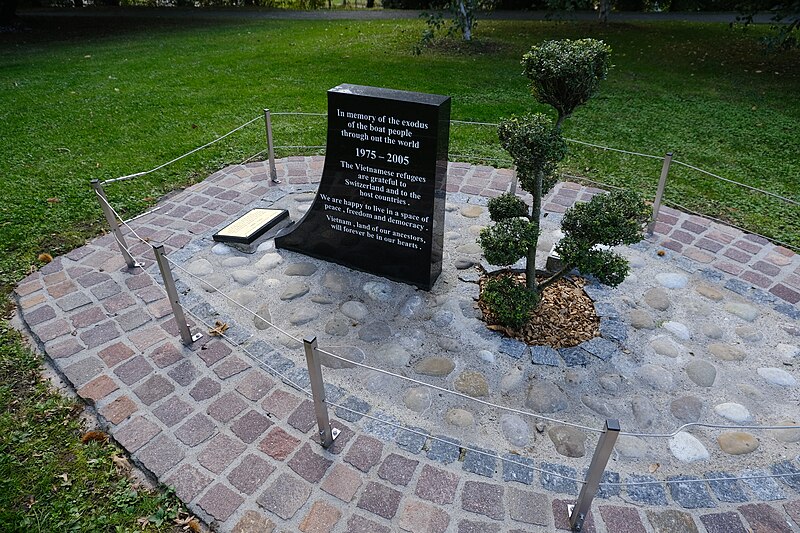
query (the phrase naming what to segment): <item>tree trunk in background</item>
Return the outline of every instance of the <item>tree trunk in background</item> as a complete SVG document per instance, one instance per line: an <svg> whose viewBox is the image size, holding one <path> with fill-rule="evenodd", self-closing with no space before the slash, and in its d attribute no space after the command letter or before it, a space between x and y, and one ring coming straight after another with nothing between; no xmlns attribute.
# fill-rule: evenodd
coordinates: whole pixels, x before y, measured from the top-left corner
<svg viewBox="0 0 800 533"><path fill-rule="evenodd" d="M374 0L367 0L366 5L367 8L374 8Z"/></svg>

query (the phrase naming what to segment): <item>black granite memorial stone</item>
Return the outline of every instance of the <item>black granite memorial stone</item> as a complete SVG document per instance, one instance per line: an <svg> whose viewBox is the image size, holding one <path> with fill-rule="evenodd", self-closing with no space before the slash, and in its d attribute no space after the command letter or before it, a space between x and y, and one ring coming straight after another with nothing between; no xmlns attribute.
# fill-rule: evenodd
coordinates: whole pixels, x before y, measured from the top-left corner
<svg viewBox="0 0 800 533"><path fill-rule="evenodd" d="M343 84L328 91L328 121L326 157L318 192L308 212L297 224L280 232L276 238L276 247L291 250L429 290L441 272L444 220L445 188L449 139L450 97L362 86Z"/></svg>

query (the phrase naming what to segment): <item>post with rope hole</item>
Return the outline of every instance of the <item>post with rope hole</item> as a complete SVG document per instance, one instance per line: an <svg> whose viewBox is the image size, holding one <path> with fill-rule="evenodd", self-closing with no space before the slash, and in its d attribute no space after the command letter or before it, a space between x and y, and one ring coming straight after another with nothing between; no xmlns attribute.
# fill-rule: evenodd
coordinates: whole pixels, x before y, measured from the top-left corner
<svg viewBox="0 0 800 533"><path fill-rule="evenodd" d="M96 179L92 179L91 184L97 195L101 208L120 249L128 268L133 268L139 266L128 251L128 247L115 216L109 204L101 183Z"/></svg>
<svg viewBox="0 0 800 533"><path fill-rule="evenodd" d="M653 213L651 221L646 228L648 233L652 236L657 219L662 201L669 170L673 156L673 152L667 152L663 160L662 169L655 198L653 204Z"/></svg>
<svg viewBox="0 0 800 533"><path fill-rule="evenodd" d="M582 488L575 506L570 511L569 521L572 531L581 532L586 518L591 508L591 504L597 491L612 451L620 431L619 421L615 419L606 419L604 431L600 437L591 462Z"/></svg>
<svg viewBox="0 0 800 533"><path fill-rule="evenodd" d="M164 284L181 337L183 344L188 346L203 336L200 332L192 337L182 306L181 306L174 279L169 264L169 262L165 255L163 245L153 245L153 250Z"/></svg>
<svg viewBox="0 0 800 533"><path fill-rule="evenodd" d="M312 393L312 397L318 426L321 445L325 448L329 448L333 443L334 439L338 436L340 430L332 429L329 419L327 408L319 354L317 347L317 341L316 336L305 336L303 340Z"/></svg>
<svg viewBox="0 0 800 533"><path fill-rule="evenodd" d="M277 178L277 173L275 161L274 148L273 135L270 109L264 109L266 133L268 148L268 155L270 178L273 183L281 183Z"/></svg>
<svg viewBox="0 0 800 533"><path fill-rule="evenodd" d="M516 166L513 166L512 170L513 174L512 180L510 186L510 191L509 189L510 194L516 195L518 183L518 176Z"/></svg>

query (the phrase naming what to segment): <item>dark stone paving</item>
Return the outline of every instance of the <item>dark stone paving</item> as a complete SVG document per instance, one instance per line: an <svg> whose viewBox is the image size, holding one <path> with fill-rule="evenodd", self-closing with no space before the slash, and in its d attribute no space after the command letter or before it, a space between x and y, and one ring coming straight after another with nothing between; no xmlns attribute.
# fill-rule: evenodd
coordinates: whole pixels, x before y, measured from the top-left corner
<svg viewBox="0 0 800 533"><path fill-rule="evenodd" d="M356 392L326 386L329 400L348 408L331 410L342 433L330 451L319 447L313 406L303 394L288 388L269 372L286 373L305 386L308 373L282 354L283 346L251 338L248 328L219 313L181 283L187 306L201 318L228 321L233 344L247 342L247 354L207 335L188 349L179 343L175 322L160 287L139 269L128 271L111 236L105 236L54 261L22 281L15 291L23 319L37 340L86 401L94 406L113 437L131 454L134 461L173 487L193 512L222 531L245 531L248 524L261 530L358 532L407 531L548 531L568 529L566 505L573 503L580 487L574 480L585 464L558 464L509 453L500 459L444 435L435 439L396 427L401 421L376 410ZM800 465L793 458L736 475L788 475L783 478L731 480L726 472L706 472L702 477L678 476L666 484L654 476L607 473L583 531L590 532L794 531L800 518ZM706 278L796 321L799 316L800 277L793 252L759 239L668 208L661 213L652 242L672 252L675 263L701 270ZM250 202L284 193L270 184L264 163L230 167L163 203L159 211L137 221L142 235L165 244L175 260L192 257L195 238L206 237ZM551 350L504 340L499 351L508 356L544 365L580 367L617 357L629 333L616 307L602 304L606 288L594 284L585 291L598 301L602 336L574 349ZM453 162L449 168L447 191L454 195L495 196L508 188L511 172ZM319 179L322 158L290 157L277 163L285 187L301 187ZM559 214L576 199L585 199L596 191L573 184L561 184L545 203L544 210ZM131 245L149 272L155 272L149 246Z"/></svg>

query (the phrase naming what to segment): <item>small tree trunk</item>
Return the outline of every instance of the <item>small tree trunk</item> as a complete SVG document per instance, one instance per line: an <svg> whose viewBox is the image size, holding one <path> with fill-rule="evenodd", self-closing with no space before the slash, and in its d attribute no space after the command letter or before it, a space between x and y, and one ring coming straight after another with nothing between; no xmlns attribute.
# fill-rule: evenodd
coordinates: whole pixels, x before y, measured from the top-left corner
<svg viewBox="0 0 800 533"><path fill-rule="evenodd" d="M543 281L539 286L539 290L542 291L563 277L574 268L570 265L565 265L562 269L557 272L550 277Z"/></svg>
<svg viewBox="0 0 800 533"><path fill-rule="evenodd" d="M539 292L538 285L536 279L536 254L538 242L538 231L532 245L528 250L526 260L526 285L527 289L533 292ZM531 208L530 221L538 225L541 217L542 185L543 178L541 173L537 173L534 182L533 190L530 191L533 199Z"/></svg>
<svg viewBox="0 0 800 533"><path fill-rule="evenodd" d="M467 12L466 6L464 0L459 0L458 4L461 15L462 25L463 37L465 41L471 41L471 29L472 23L471 16Z"/></svg>

